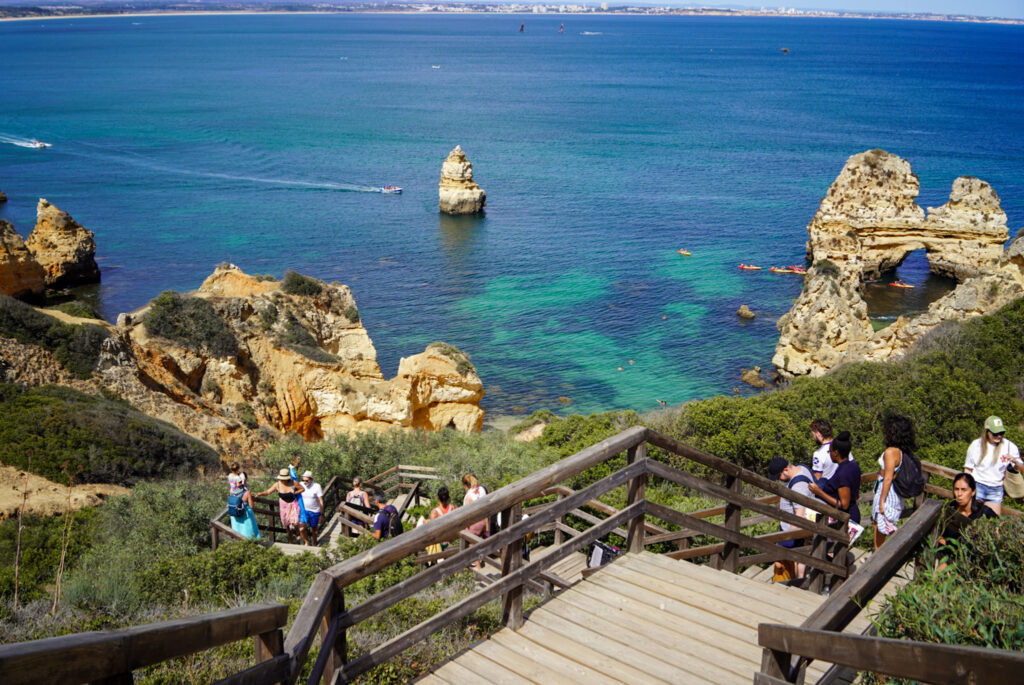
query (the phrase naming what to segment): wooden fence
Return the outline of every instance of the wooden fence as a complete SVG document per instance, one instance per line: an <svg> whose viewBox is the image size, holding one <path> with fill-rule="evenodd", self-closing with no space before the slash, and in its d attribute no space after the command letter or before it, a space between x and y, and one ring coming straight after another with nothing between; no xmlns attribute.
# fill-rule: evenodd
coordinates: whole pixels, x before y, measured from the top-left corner
<svg viewBox="0 0 1024 685"><path fill-rule="evenodd" d="M221 682L235 684L280 682L288 677L291 662L288 655L283 653L282 628L286 624L288 610L285 604L259 604L200 616L117 630L91 632L0 646L0 683L7 685L35 685L39 683L69 683L101 682L105 685L120 685L133 683L132 671L141 668L247 638L254 637L256 665Z"/></svg>
<svg viewBox="0 0 1024 685"><path fill-rule="evenodd" d="M788 560L808 565L808 585L814 590L830 579L831 597L801 628L812 631L838 631L874 593L933 525L940 503L920 500L912 517L858 573L850 577L845 526L849 514L792 491L782 484L643 427L633 427L447 514L318 573L280 649L270 636L257 651L260 664L226 681L234 683L295 683L303 669L309 669L308 683L345 683L498 598L504 623L514 628L523 622L523 594L528 589L560 584L547 570L562 559L611 534L621 535L631 553L667 543L675 548L666 554L676 558L706 557L716 567L735 573L745 566ZM480 560L500 568L500 578L431 617L359 655L349 655L347 633L351 628ZM182 629L196 625L203 635L162 652L125 644L113 638L95 644L93 660L99 665L78 681L120 676L129 669L228 642L218 618L223 613L184 619ZM413 576L349 607L345 599L351 585L399 561L417 556L430 545L460 540ZM801 675L807 663L770 627L764 630L765 662L758 682L778 682ZM681 512L646 499L646 491L651 478L722 503L699 512ZM386 487L393 493L409 493L432 474L401 465L367 482ZM555 543L545 555L526 563L521 556L527 534L554 529ZM611 473L575 491L565 484L589 469L626 454ZM49 640L51 666L77 650L82 634ZM506 525L484 541L464 532L473 523L499 514ZM0 668L7 668L38 649L37 642L3 647ZM775 503L780 496L820 514L818 523L780 511ZM785 522L795 527L792 532L755 535L747 528L765 522ZM795 537L811 537L809 546L790 550L775 543ZM620 510L598 500L614 491L624 503ZM231 635L266 635L268 628L263 625ZM667 456L669 464L647 456L649 445ZM49 668L40 667L32 677L51 679ZM319 653L311 665L306 662L319 643ZM822 658L809 650L805 657ZM132 656L137 648L145 659Z"/></svg>

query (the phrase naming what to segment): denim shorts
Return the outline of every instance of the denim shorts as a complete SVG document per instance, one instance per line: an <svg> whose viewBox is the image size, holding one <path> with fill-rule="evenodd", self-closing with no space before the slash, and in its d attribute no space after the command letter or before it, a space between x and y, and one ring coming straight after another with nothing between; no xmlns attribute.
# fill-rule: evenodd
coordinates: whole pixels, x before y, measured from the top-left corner
<svg viewBox="0 0 1024 685"><path fill-rule="evenodd" d="M1004 489L1002 484L993 487L977 482L977 490L976 499L984 502L1001 503L1004 498Z"/></svg>

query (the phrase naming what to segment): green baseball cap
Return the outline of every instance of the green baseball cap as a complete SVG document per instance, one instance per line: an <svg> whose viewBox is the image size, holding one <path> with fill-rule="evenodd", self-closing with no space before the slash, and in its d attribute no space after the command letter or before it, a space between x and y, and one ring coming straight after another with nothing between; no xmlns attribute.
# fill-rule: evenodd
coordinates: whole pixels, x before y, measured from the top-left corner
<svg viewBox="0 0 1024 685"><path fill-rule="evenodd" d="M985 421L984 426L987 430L995 434L1000 434L1005 433L1006 429L1002 419L997 416L989 416Z"/></svg>

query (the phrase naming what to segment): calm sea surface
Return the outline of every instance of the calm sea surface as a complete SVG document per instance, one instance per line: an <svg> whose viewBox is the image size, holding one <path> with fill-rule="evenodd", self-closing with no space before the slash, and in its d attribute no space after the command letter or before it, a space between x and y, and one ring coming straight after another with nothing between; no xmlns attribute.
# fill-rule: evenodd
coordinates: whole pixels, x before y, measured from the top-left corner
<svg viewBox="0 0 1024 685"><path fill-rule="evenodd" d="M486 409L503 414L518 407L587 412L615 408L642 409L733 391L741 366L768 365L778 335L774 323L800 291L800 277L740 272L737 263L802 263L806 224L848 156L878 146L907 158L922 181L921 205L942 204L956 175L977 175L997 188L1013 232L1024 226L1024 27L858 20L515 16L296 15L87 19L0 23L0 187L11 199L0 211L25 236L32 228L36 198L46 197L96 233L103 279L97 294L105 317L136 308L165 289L193 290L220 260L279 277L287 268L351 286L386 375L433 340L446 340L470 353L487 387ZM486 216L447 218L436 210L441 161L461 143L489 197ZM928 276L923 256L915 253L899 270L918 290L870 289L872 313L882 318L921 308L951 284ZM365 192L384 183L404 186L401 197ZM741 303L759 313L750 323L735 317ZM20 146L30 137L53 143L46 151Z"/></svg>

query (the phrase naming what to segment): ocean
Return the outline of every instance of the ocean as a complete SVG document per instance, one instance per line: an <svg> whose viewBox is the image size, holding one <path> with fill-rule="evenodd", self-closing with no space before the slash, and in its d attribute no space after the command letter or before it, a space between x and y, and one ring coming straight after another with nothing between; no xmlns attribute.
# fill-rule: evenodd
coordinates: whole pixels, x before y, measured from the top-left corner
<svg viewBox="0 0 1024 685"><path fill-rule="evenodd" d="M849 155L880 147L908 159L921 180L921 206L945 203L954 177L971 174L991 183L1002 199L1013 235L1024 223L1024 35L1022 26L870 20L554 15L337 15L129 17L0 22L0 187L11 199L0 211L25 236L33 226L36 200L44 196L96 233L103 283L90 291L108 320L144 304L163 290L194 290L220 261L280 277L286 269L350 285L386 376L395 374L399 360L441 339L470 354L486 387L485 410L498 415L548 408L560 413L652 408L718 394L755 392L738 381L741 367L770 366L778 320L801 290L800 277L738 270L740 261L767 266L803 263L807 223ZM461 144L488 199L484 216L454 218L437 213L437 186L442 160ZM914 253L898 271L916 290L869 288L870 313L882 321L924 308L953 284L928 274L923 254ZM385 183L405 187L400 197L367 192ZM746 322L734 313L744 303L758 315ZM53 145L43 151L23 146L33 137Z"/></svg>

